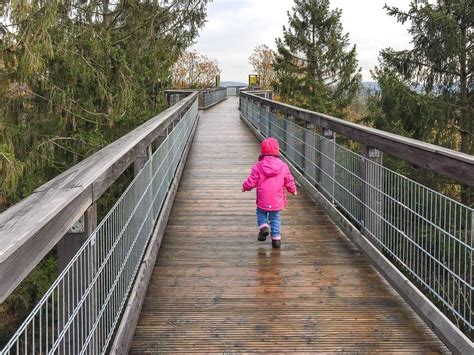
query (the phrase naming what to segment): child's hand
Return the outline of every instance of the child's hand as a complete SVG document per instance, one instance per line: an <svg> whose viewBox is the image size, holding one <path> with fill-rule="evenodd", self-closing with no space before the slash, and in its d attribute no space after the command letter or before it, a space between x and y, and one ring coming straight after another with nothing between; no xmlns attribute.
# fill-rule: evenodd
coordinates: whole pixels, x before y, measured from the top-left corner
<svg viewBox="0 0 474 355"><path fill-rule="evenodd" d="M294 193L291 194L296 197L297 196L297 192L296 190Z"/></svg>
<svg viewBox="0 0 474 355"><path fill-rule="evenodd" d="M245 192L244 187L243 189L242 187L241 192Z"/></svg>

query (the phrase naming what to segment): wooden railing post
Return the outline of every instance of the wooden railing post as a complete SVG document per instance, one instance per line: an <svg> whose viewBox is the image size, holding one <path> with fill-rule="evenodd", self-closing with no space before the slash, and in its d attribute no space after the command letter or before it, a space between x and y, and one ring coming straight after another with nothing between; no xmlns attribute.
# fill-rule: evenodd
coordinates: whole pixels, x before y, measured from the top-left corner
<svg viewBox="0 0 474 355"><path fill-rule="evenodd" d="M258 129L262 134L263 120L263 108L261 102L258 102L257 105L258 124Z"/></svg>
<svg viewBox="0 0 474 355"><path fill-rule="evenodd" d="M59 274L63 271L79 250L94 231L97 226L97 204L93 203L70 230L57 244L58 268ZM78 300L73 294L80 291L76 290L77 285L71 284L69 277L63 280L63 286L59 288L56 304L58 317L58 332L62 331L77 304ZM78 344L71 340L79 336L79 324L86 323L92 326L92 319L97 313L96 296L97 288L94 286L89 295L89 304L91 307L91 315L85 315L84 312L79 312L74 321L69 327L68 333L70 336L64 339L67 348L72 348L76 352ZM89 284L94 276L97 268L97 263L95 259L95 253L91 253L91 262L84 267L82 276L84 280L84 284Z"/></svg>
<svg viewBox="0 0 474 355"><path fill-rule="evenodd" d="M278 116L277 115L277 111L275 108L271 107L270 110L268 126L268 135L269 137L273 137L275 136L273 124L274 117Z"/></svg>
<svg viewBox="0 0 474 355"><path fill-rule="evenodd" d="M296 159L295 148L295 144L294 131L293 127L294 117L285 113L284 128L285 146L285 150L287 157L291 159L294 164Z"/></svg>
<svg viewBox="0 0 474 355"><path fill-rule="evenodd" d="M321 144L321 166L320 181L320 185L324 193L328 196L333 203L334 201L334 195L335 163L335 133L331 130L326 128L322 128L322 136L326 139L322 139Z"/></svg>
<svg viewBox="0 0 474 355"><path fill-rule="evenodd" d="M304 172L304 176L310 181L313 186L317 183L316 177L317 179L316 173L318 169L316 167L316 138L314 130L315 130L315 125L309 122L305 122L305 128L303 137L304 141L304 147L303 151L304 157L303 164Z"/></svg>
<svg viewBox="0 0 474 355"><path fill-rule="evenodd" d="M265 105L265 134L268 138L270 135L270 121L271 117L270 112L270 107L267 105Z"/></svg>
<svg viewBox="0 0 474 355"><path fill-rule="evenodd" d="M364 158L361 171L362 183L362 219L361 217L364 234L376 236L376 238L380 238L382 233L382 219L384 207L383 191L384 177L382 163L383 165L383 152L377 149L364 145L362 151Z"/></svg>
<svg viewBox="0 0 474 355"><path fill-rule="evenodd" d="M86 211L83 215L63 238L59 240L57 245L58 261L58 269L61 273L68 264L97 226L97 206L94 202Z"/></svg>
<svg viewBox="0 0 474 355"><path fill-rule="evenodd" d="M147 162L151 155L151 145L145 149L135 160L133 164L134 176L137 176L139 172Z"/></svg>

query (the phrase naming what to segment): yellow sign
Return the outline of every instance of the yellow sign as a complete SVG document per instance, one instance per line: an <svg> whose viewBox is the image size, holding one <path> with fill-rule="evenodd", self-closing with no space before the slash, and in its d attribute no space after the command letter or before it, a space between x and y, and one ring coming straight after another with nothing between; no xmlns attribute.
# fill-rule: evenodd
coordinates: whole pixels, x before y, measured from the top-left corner
<svg viewBox="0 0 474 355"><path fill-rule="evenodd" d="M254 74L250 74L252 75L249 75L249 81L248 86L251 87L259 86L260 84L260 79L259 75Z"/></svg>

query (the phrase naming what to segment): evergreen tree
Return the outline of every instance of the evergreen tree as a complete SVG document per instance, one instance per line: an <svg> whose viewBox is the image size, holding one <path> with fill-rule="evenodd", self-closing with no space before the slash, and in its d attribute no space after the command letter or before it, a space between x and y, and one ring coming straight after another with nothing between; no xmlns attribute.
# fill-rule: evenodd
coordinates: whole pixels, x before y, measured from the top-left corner
<svg viewBox="0 0 474 355"><path fill-rule="evenodd" d="M3 1L0 7L0 137L0 210L26 196L35 188L135 127L164 108L163 91L169 83L171 68L182 53L196 38L198 29L204 24L206 0L180 0L164 1L56 0L36 1Z"/></svg>
<svg viewBox="0 0 474 355"><path fill-rule="evenodd" d="M353 100L359 88L361 79L360 70L356 56L356 48L349 49L349 35L343 33L341 22L341 10L329 10L329 0L295 0L292 15L288 11L289 23L289 28L283 27L283 38L276 39L277 51L275 67L277 79L276 90L283 100L313 110L338 115L343 115L343 111Z"/></svg>
<svg viewBox="0 0 474 355"><path fill-rule="evenodd" d="M435 3L412 0L407 11L403 11L399 8L386 6L388 14L395 17L400 23L411 22L409 32L412 36L413 49L398 51L389 48L382 51L380 57L380 65L374 72L374 78L380 83L381 92L373 99L377 100L380 110L372 115L376 125L381 128L392 131L397 128L398 132L419 139L448 147L469 154L474 154L473 84L474 59L473 42L474 7L472 0L439 0ZM462 186L461 200L467 204L474 202L472 188Z"/></svg>

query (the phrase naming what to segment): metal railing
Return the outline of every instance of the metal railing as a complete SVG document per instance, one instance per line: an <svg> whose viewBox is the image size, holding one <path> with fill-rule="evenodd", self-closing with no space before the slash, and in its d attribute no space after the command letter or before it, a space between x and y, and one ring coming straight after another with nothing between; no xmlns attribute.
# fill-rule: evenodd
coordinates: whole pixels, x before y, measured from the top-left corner
<svg viewBox="0 0 474 355"><path fill-rule="evenodd" d="M200 93L200 107L201 109L205 109L209 108L218 103L226 99L227 97L227 90L224 86L220 88L216 88L207 90L201 90Z"/></svg>
<svg viewBox="0 0 474 355"><path fill-rule="evenodd" d="M227 88L223 87L218 88L202 89L174 89L166 90L165 92L169 106L173 106L175 104L179 102L194 92L199 91L199 109L205 110L226 99L227 97Z"/></svg>
<svg viewBox="0 0 474 355"><path fill-rule="evenodd" d="M240 86L227 86L227 96L239 96L239 94L240 90L245 88L247 86L238 85Z"/></svg>
<svg viewBox="0 0 474 355"><path fill-rule="evenodd" d="M143 167L113 207L57 279L2 351L1 354L64 353L96 354L106 352L134 281L153 229L167 195L168 191L198 115L198 103L197 97Z"/></svg>
<svg viewBox="0 0 474 355"><path fill-rule="evenodd" d="M305 128L287 117L278 114L265 105L268 101L259 101L255 96L242 94L240 105L241 113L263 137L274 137L279 141L281 150L294 167L314 186L396 266L401 270L430 298L434 300L440 310L446 314L466 334L472 336L473 324L473 268L474 210L469 207L383 166L380 159L380 151L371 148L364 157L335 142L333 132L323 129L326 134L318 134L312 126Z"/></svg>

